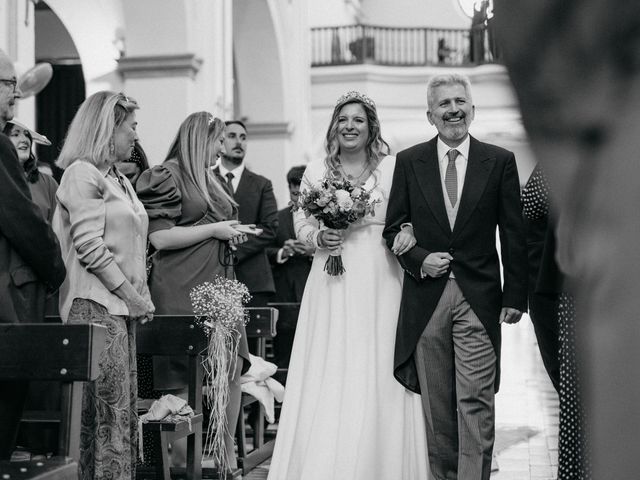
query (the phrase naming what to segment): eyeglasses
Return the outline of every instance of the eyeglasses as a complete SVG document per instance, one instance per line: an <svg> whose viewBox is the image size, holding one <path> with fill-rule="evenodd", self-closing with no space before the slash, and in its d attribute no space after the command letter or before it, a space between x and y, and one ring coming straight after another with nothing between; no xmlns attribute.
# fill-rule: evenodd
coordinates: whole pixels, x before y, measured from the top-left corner
<svg viewBox="0 0 640 480"><path fill-rule="evenodd" d="M13 93L16 93L17 89L17 81L14 77L14 79L0 79L0 82L13 87Z"/></svg>

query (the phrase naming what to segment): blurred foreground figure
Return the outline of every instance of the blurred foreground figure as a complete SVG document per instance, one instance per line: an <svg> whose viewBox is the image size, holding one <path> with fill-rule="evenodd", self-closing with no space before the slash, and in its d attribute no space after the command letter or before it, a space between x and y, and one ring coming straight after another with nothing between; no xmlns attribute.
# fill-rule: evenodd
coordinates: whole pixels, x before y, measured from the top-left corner
<svg viewBox="0 0 640 480"><path fill-rule="evenodd" d="M16 149L6 135L0 134L0 323L26 323L42 321L44 314L44 298L46 293L55 291L64 280L65 271L56 237L38 207L33 201ZM16 437L28 389L28 381L0 381L0 460L9 460L15 445ZM0 49L0 130L1 132L13 117L16 104L21 95L17 82L15 69L10 58Z"/></svg>
<svg viewBox="0 0 640 480"><path fill-rule="evenodd" d="M640 449L640 417L629 413L635 412L640 394L640 381L635 366L640 364L638 316L640 297L635 291L640 281L640 251L637 247L640 228L638 174L635 160L640 149L640 54L640 3L626 0L588 0L578 2L495 0L495 18L508 69L519 99L524 122L536 154L548 174L558 215L556 256L562 269L575 279L579 365L583 372L587 409L591 414L593 478L632 478L636 476L637 453Z"/></svg>

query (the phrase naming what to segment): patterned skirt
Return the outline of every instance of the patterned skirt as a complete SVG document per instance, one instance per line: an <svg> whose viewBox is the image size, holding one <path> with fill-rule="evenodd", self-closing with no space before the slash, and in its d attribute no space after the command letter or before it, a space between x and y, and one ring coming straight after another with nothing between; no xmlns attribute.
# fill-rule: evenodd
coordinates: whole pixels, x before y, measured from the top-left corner
<svg viewBox="0 0 640 480"><path fill-rule="evenodd" d="M130 322L127 317L109 314L104 306L87 299L76 298L73 302L67 324L81 324L94 323L105 326L107 330L106 346L99 359L99 376L95 381L85 383L83 391L80 445L79 479L134 479L137 454L137 384L135 322Z"/></svg>

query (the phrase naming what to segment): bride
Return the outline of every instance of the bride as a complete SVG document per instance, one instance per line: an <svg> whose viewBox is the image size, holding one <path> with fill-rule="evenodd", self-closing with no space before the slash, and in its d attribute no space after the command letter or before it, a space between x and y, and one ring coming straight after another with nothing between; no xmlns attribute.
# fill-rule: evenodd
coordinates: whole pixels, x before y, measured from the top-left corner
<svg viewBox="0 0 640 480"><path fill-rule="evenodd" d="M394 344L403 278L400 266L381 238L396 157L388 156L388 144L382 139L375 104L369 97L358 92L349 92L338 99L326 137L326 160L309 163L301 187L302 191L328 177L346 179L372 192L372 198L379 199L374 216L368 216L344 230L323 229L313 217L306 218L300 209L295 215L295 226L298 238L318 247L302 300L287 380L285 397L268 478L272 480L392 479L415 480L428 478L426 434L420 397L401 386L393 377ZM322 270L330 250L341 248L345 274L331 277ZM409 232L402 232L395 238L393 252L400 255L416 243Z"/></svg>

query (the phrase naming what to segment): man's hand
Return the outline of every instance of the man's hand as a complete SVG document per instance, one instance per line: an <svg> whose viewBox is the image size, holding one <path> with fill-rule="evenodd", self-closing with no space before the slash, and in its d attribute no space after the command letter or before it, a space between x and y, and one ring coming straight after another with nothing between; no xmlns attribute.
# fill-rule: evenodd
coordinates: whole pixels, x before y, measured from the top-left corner
<svg viewBox="0 0 640 480"><path fill-rule="evenodd" d="M294 247L295 241L294 239L289 239L284 242L282 249L283 251L282 256L285 257L291 257L295 255L295 251Z"/></svg>
<svg viewBox="0 0 640 480"><path fill-rule="evenodd" d="M293 240L292 247L294 251L297 255L308 256L312 256L315 251L315 247L304 242L299 240Z"/></svg>
<svg viewBox="0 0 640 480"><path fill-rule="evenodd" d="M425 274L434 278L440 277L446 273L453 258L448 252L432 252L423 261L421 269Z"/></svg>
<svg viewBox="0 0 640 480"><path fill-rule="evenodd" d="M505 323L510 324L514 324L519 322L522 316L523 312L513 308L509 307L502 307L500 315L500 321L499 319L500 324Z"/></svg>

